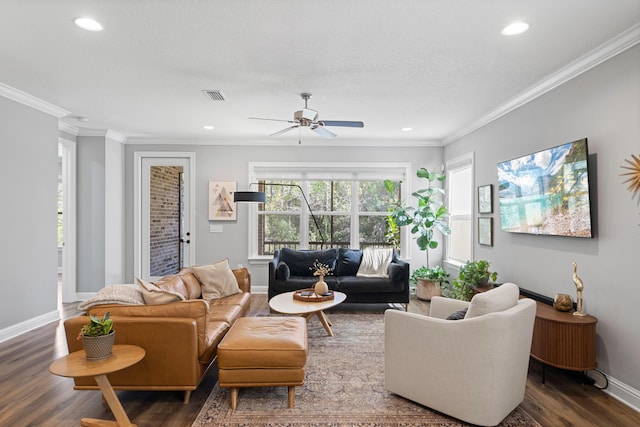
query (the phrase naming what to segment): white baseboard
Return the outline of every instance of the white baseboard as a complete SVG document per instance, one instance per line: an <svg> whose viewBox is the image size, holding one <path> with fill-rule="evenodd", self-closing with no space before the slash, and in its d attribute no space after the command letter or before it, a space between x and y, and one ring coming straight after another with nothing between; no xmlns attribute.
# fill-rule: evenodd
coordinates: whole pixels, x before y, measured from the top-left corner
<svg viewBox="0 0 640 427"><path fill-rule="evenodd" d="M252 283L251 289L251 293L258 294L267 294L268 292L268 285L253 285Z"/></svg>
<svg viewBox="0 0 640 427"><path fill-rule="evenodd" d="M79 301L85 301L97 295L97 292L77 292L76 295L76 300Z"/></svg>
<svg viewBox="0 0 640 427"><path fill-rule="evenodd" d="M640 412L640 391L624 383L617 379L607 375L608 385L603 391L626 405L639 412ZM600 384L601 379L599 374L590 371L589 376L595 379Z"/></svg>
<svg viewBox="0 0 640 427"><path fill-rule="evenodd" d="M18 336L22 334L50 323L59 321L61 318L60 314L58 310L52 311L28 320L19 323L0 330L0 343Z"/></svg>

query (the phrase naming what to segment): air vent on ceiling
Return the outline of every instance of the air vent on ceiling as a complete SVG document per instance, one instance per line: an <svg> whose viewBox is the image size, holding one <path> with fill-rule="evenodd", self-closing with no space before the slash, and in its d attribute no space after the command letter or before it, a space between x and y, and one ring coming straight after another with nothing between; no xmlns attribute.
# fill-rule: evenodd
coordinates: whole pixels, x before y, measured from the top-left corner
<svg viewBox="0 0 640 427"><path fill-rule="evenodd" d="M204 93L210 100L215 101L225 101L225 98L221 90L203 90Z"/></svg>

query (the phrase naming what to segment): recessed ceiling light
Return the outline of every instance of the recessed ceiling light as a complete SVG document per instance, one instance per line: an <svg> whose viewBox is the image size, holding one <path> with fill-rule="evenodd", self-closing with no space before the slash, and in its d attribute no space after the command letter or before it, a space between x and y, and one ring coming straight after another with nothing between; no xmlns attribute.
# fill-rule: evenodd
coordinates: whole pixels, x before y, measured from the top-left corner
<svg viewBox="0 0 640 427"><path fill-rule="evenodd" d="M210 130L214 130L215 128L214 126L210 125L206 125L202 126L203 129Z"/></svg>
<svg viewBox="0 0 640 427"><path fill-rule="evenodd" d="M82 17L74 19L74 24L83 29L90 31L102 31L103 27L100 23L91 18L85 17Z"/></svg>
<svg viewBox="0 0 640 427"><path fill-rule="evenodd" d="M505 27L501 32L504 35L517 35L525 32L529 29L530 25L528 23L524 22L515 22Z"/></svg>
<svg viewBox="0 0 640 427"><path fill-rule="evenodd" d="M413 128L409 127L405 127L401 129L401 131L406 132L413 131Z"/></svg>

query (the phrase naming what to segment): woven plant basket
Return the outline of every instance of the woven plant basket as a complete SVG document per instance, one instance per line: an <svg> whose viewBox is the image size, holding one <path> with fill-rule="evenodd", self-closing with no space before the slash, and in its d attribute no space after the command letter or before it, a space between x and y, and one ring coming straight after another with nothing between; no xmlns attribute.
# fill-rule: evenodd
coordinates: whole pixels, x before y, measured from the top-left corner
<svg viewBox="0 0 640 427"><path fill-rule="evenodd" d="M112 330L108 335L96 336L82 336L83 346L88 360L98 360L107 358L111 356L115 338L115 331Z"/></svg>

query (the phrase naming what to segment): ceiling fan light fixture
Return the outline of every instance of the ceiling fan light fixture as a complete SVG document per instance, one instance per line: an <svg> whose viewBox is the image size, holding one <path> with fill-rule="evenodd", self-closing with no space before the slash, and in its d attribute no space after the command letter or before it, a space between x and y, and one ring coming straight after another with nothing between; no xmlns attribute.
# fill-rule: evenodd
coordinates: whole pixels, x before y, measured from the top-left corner
<svg viewBox="0 0 640 427"><path fill-rule="evenodd" d="M527 23L522 21L518 21L508 25L501 31L502 34L507 36L518 35L523 33L527 31L531 26Z"/></svg>
<svg viewBox="0 0 640 427"><path fill-rule="evenodd" d="M103 26L97 21L91 18L87 17L80 17L74 19L75 25L82 29L89 31L97 32L103 30Z"/></svg>

